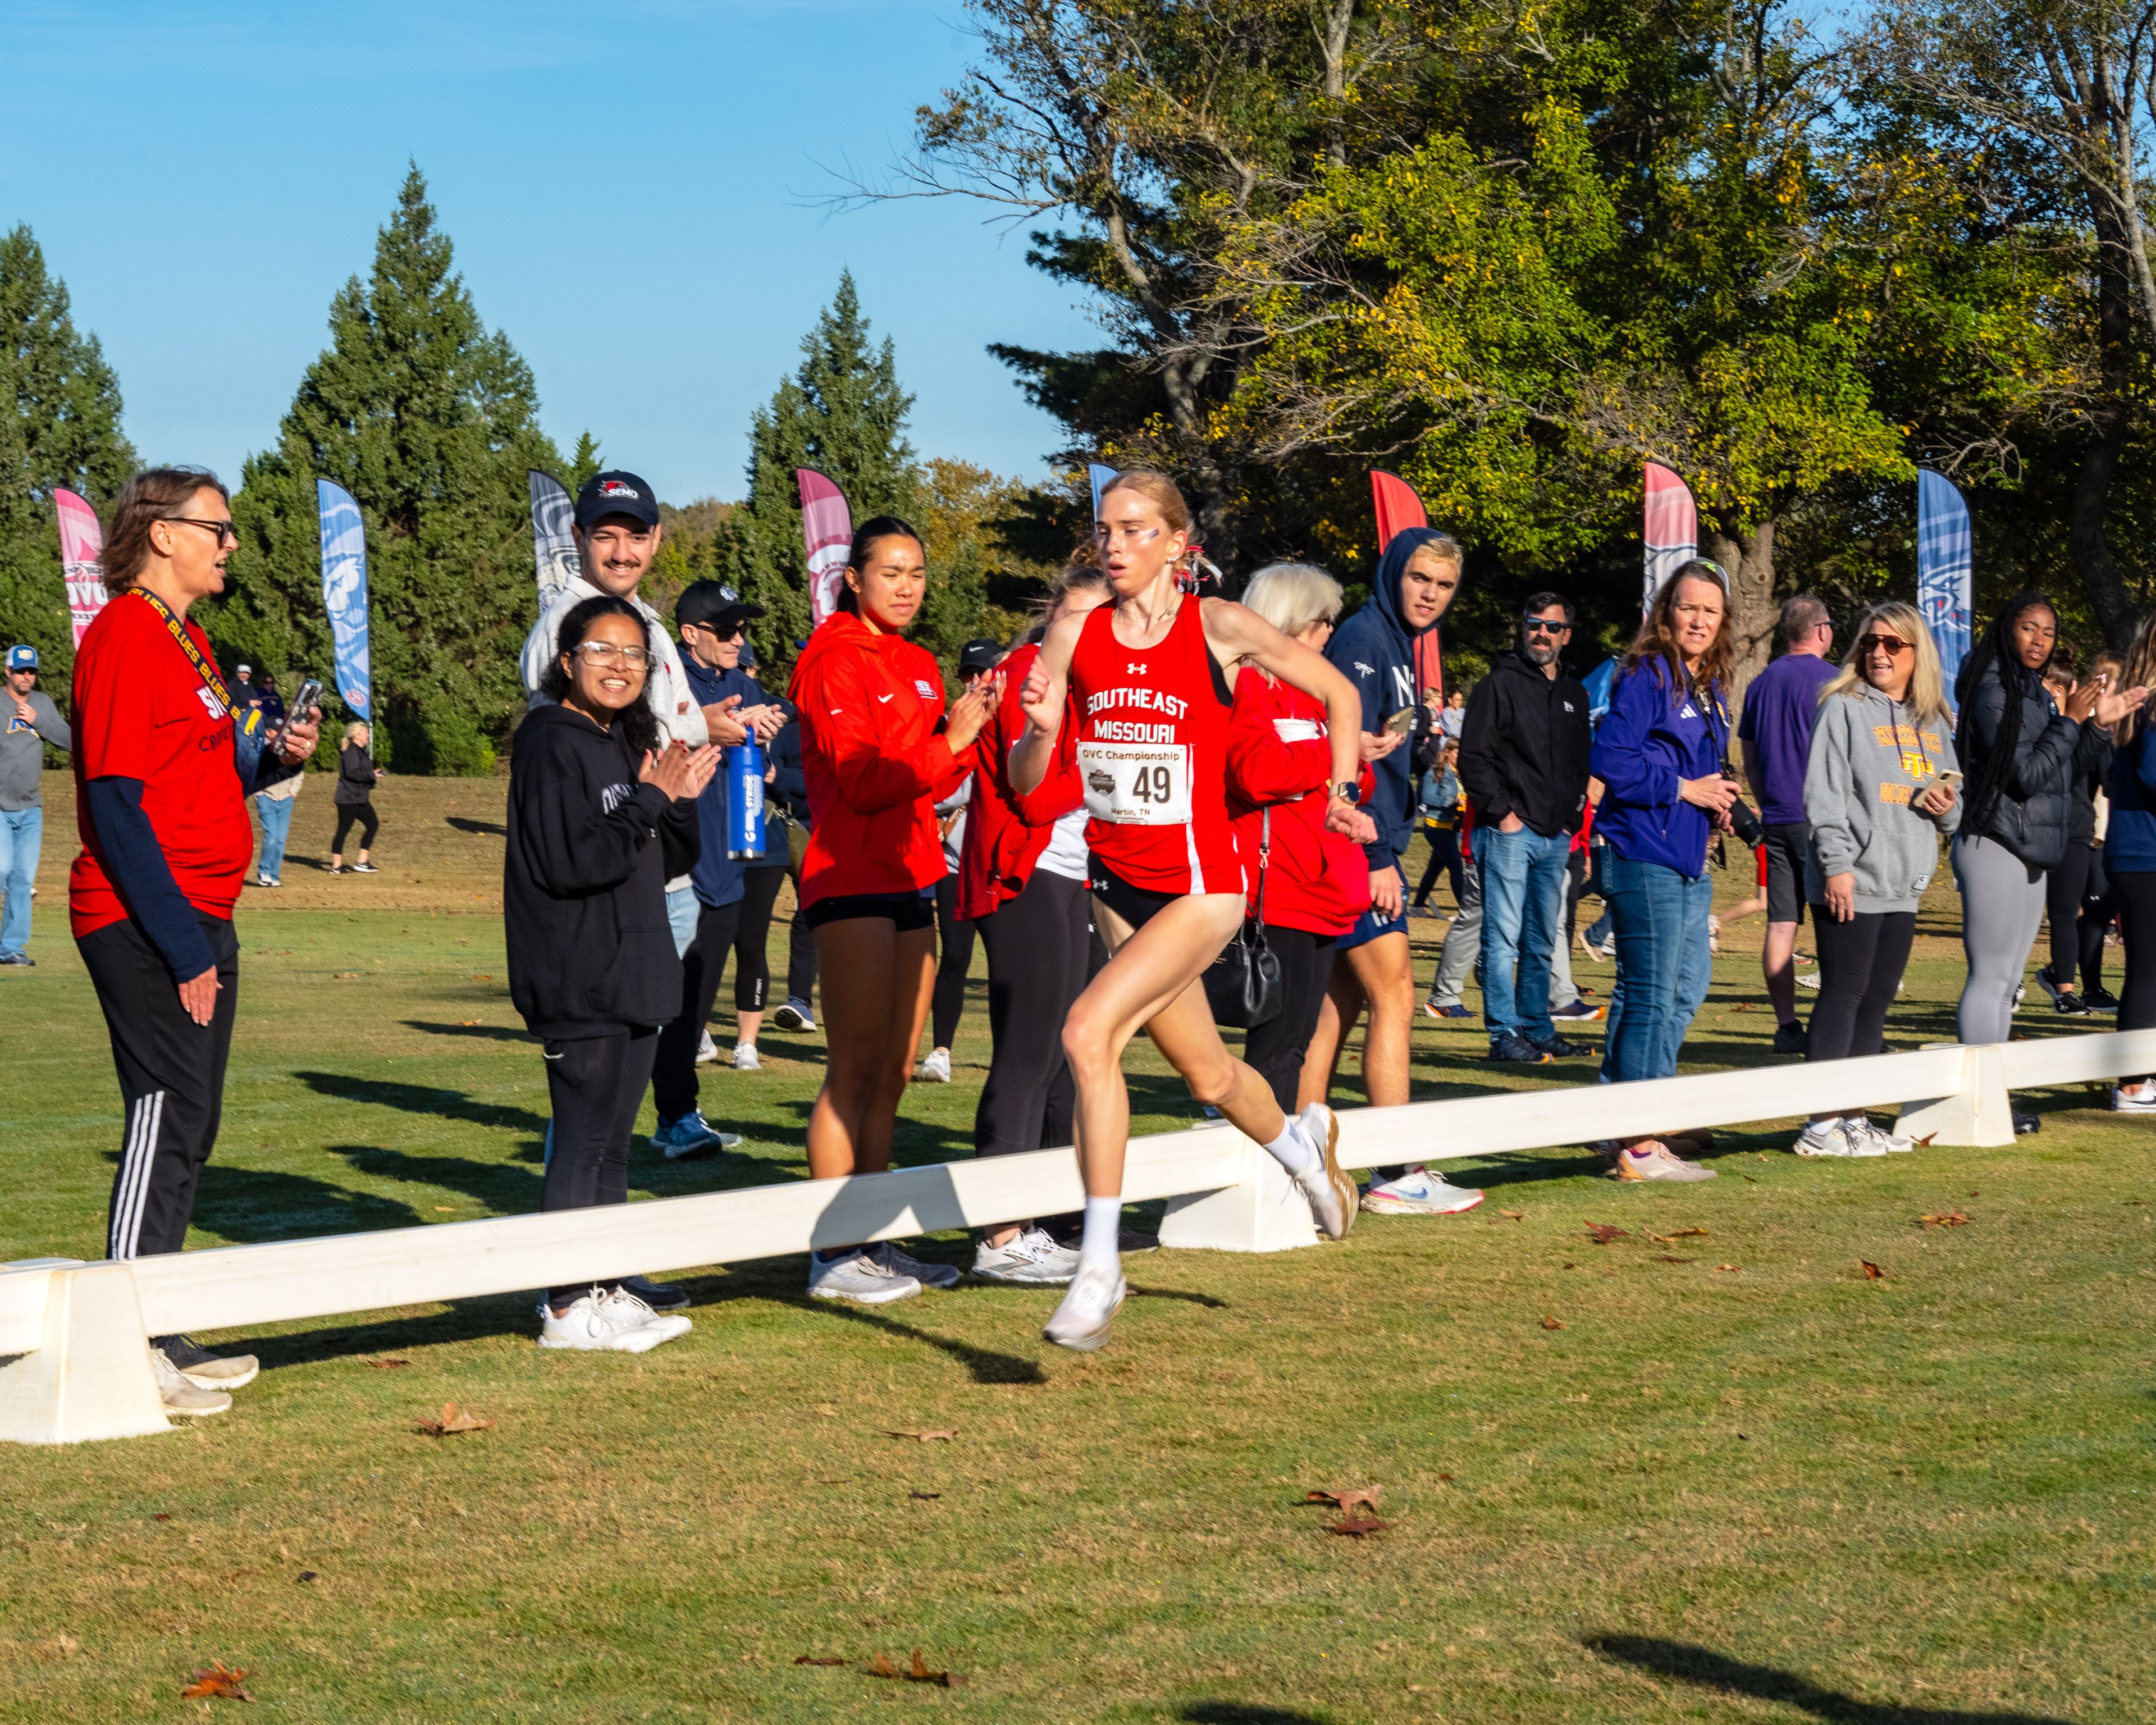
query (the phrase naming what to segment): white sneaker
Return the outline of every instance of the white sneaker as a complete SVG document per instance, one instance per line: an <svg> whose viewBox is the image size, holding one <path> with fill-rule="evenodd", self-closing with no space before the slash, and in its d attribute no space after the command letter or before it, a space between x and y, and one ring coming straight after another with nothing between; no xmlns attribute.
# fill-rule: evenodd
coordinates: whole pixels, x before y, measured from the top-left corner
<svg viewBox="0 0 2156 1725"><path fill-rule="evenodd" d="M1044 1338L1053 1344L1075 1351L1097 1350L1108 1339L1111 1323L1127 1294L1127 1283L1118 1268L1081 1265L1054 1315L1044 1328Z"/></svg>
<svg viewBox="0 0 2156 1725"><path fill-rule="evenodd" d="M715 1150L736 1148L743 1142L741 1135L721 1132L710 1126L698 1108L670 1122L661 1122L650 1137L651 1144L670 1159L677 1159Z"/></svg>
<svg viewBox="0 0 2156 1725"><path fill-rule="evenodd" d="M557 1315L543 1298L538 1308L542 1327L538 1345L542 1348L593 1351L617 1351L639 1353L660 1345L669 1336L644 1323L651 1312L639 1301L632 1301L634 1311L596 1286L577 1298L566 1312Z"/></svg>
<svg viewBox="0 0 2156 1725"><path fill-rule="evenodd" d="M639 1296L618 1286L600 1301L600 1309L609 1319L639 1322L646 1328L658 1332L660 1341L671 1340L690 1331L694 1325L689 1317L678 1312L660 1314Z"/></svg>
<svg viewBox="0 0 2156 1725"><path fill-rule="evenodd" d="M1817 992L1821 988L1820 975L1816 970L1798 973L1794 979L1797 986L1810 991Z"/></svg>
<svg viewBox="0 0 2156 1725"><path fill-rule="evenodd" d="M1912 1138L1895 1133L1880 1127L1866 1117L1845 1117L1845 1127L1854 1134L1860 1134L1888 1153L1912 1153L1917 1147Z"/></svg>
<svg viewBox="0 0 2156 1725"><path fill-rule="evenodd" d="M808 1291L812 1297L870 1305L891 1302L915 1296L921 1292L921 1284L910 1275L901 1275L856 1249L835 1260L825 1261L818 1252L810 1253Z"/></svg>
<svg viewBox="0 0 2156 1725"><path fill-rule="evenodd" d="M2112 1111L2128 1112L2156 1112L2156 1079L2143 1079L2118 1086L2113 1091L2112 1103Z"/></svg>
<svg viewBox="0 0 2156 1725"><path fill-rule="evenodd" d="M1809 1123L1799 1133L1792 1147L1794 1153L1807 1157L1856 1158L1882 1157L1888 1153L1883 1145L1874 1142L1869 1133L1854 1122L1838 1118Z"/></svg>
<svg viewBox="0 0 2156 1725"><path fill-rule="evenodd" d="M699 1045L695 1058L695 1064L701 1065L715 1063L720 1056L716 1045L709 1030L701 1032Z"/></svg>
<svg viewBox="0 0 2156 1725"><path fill-rule="evenodd" d="M760 1062L756 1045L752 1043L741 1043L735 1047L732 1058L732 1069L737 1071L760 1072Z"/></svg>
<svg viewBox="0 0 2156 1725"><path fill-rule="evenodd" d="M940 1048L935 1050L917 1065L912 1075L916 1082L947 1083L952 1082L949 1051Z"/></svg>
<svg viewBox="0 0 2156 1725"><path fill-rule="evenodd" d="M954 1266L916 1259L886 1240L865 1250L865 1254L896 1275L910 1277L925 1287L950 1288L958 1286L963 1281L963 1272Z"/></svg>
<svg viewBox="0 0 2156 1725"><path fill-rule="evenodd" d="M1717 1178L1717 1171L1681 1158L1659 1141L1649 1141L1644 1144L1620 1150L1607 1177L1620 1182L1661 1181L1676 1183L1694 1183Z"/></svg>
<svg viewBox="0 0 2156 1725"><path fill-rule="evenodd" d="M1481 1190L1455 1187L1424 1166L1415 1166L1394 1180L1381 1183L1374 1181L1361 1198L1360 1209L1377 1214L1448 1214L1466 1212L1481 1204L1485 1195Z"/></svg>
<svg viewBox="0 0 2156 1725"><path fill-rule="evenodd" d="M1031 1226L1000 1247L991 1247L983 1242L978 1245L973 1272L976 1278L992 1282L1018 1285L1067 1285L1076 1274L1080 1261L1077 1251L1058 1245L1044 1230Z"/></svg>
<svg viewBox="0 0 2156 1725"><path fill-rule="evenodd" d="M1340 1168L1337 1158L1338 1122L1331 1110L1322 1103L1312 1103L1304 1109L1295 1122L1301 1136L1318 1156L1292 1178L1309 1203L1313 1220L1321 1234L1329 1240L1342 1240L1353 1227L1357 1212L1357 1188L1352 1177Z"/></svg>
<svg viewBox="0 0 2156 1725"><path fill-rule="evenodd" d="M187 1380L161 1348L149 1349L153 1374L167 1414L194 1417L213 1415L229 1409L233 1398L223 1391L204 1389Z"/></svg>

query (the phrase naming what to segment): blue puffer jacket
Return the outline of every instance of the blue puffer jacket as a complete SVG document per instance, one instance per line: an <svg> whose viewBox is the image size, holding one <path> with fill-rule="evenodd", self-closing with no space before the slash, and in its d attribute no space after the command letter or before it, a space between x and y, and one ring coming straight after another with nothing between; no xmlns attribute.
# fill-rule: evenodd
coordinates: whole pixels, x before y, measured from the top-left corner
<svg viewBox="0 0 2156 1725"><path fill-rule="evenodd" d="M1363 702L1362 730L1379 734L1389 715L1414 708L1423 723L1414 663L1414 644L1422 631L1412 629L1399 612L1399 580L1413 552L1423 544L1445 536L1431 528L1403 529L1386 547L1368 601L1340 625L1327 647L1326 656L1355 684ZM1378 841L1363 848L1373 870L1397 866L1410 840L1416 803L1413 742L1374 763L1375 789L1366 809L1378 828Z"/></svg>
<svg viewBox="0 0 2156 1725"><path fill-rule="evenodd" d="M2143 716L2133 740L2113 750L2107 784L2110 806L2104 848L2104 866L2111 872L2156 871L2156 732Z"/></svg>
<svg viewBox="0 0 2156 1725"><path fill-rule="evenodd" d="M1731 727L1718 684L1704 691L1704 702L1687 697L1665 661L1657 658L1617 677L1609 708L1597 731L1590 753L1591 770L1608 788L1596 815L1595 830L1621 859L1660 864L1693 879L1703 874L1712 824L1707 812L1679 798L1679 781L1714 776L1725 759Z"/></svg>

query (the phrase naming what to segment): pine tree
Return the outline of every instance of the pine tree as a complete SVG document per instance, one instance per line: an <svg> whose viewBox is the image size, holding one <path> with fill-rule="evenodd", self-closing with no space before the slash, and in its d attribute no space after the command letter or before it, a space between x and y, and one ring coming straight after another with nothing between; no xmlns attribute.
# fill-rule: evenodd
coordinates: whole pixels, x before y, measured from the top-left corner
<svg viewBox="0 0 2156 1725"><path fill-rule="evenodd" d="M503 334L485 330L413 166L401 188L397 211L379 233L371 277L352 277L331 302L331 344L306 371L274 449L249 459L234 508L242 542L231 562L237 590L208 626L221 648L275 667L321 671L331 660L320 585L317 476L344 485L358 501L367 527L377 754L408 772L483 773L523 709L517 655L536 613L526 469L562 470L560 454L536 425L537 401L531 371Z"/></svg>
<svg viewBox="0 0 2156 1725"><path fill-rule="evenodd" d="M95 339L75 331L64 282L49 274L41 249L28 227L20 225L0 239L0 399L13 408L0 414L0 645L26 641L41 651L44 681L64 706L74 647L50 495L56 485L75 490L100 511L107 510L136 459L120 427L121 404L118 383Z"/></svg>
<svg viewBox="0 0 2156 1725"><path fill-rule="evenodd" d="M914 398L900 388L891 341L874 347L850 271L842 276L834 300L802 343L803 362L752 418L748 499L729 516L724 527L723 567L744 598L766 608L756 639L773 687L783 685L783 669L809 630L809 614L796 468L824 471L845 492L855 523L884 512L906 516L920 501L921 475L904 425Z"/></svg>

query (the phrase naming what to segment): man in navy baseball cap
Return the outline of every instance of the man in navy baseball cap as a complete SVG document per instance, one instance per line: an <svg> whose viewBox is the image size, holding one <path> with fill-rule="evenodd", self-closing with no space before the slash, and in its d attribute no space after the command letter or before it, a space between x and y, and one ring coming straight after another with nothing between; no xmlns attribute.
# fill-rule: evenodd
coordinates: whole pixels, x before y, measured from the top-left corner
<svg viewBox="0 0 2156 1725"><path fill-rule="evenodd" d="M31 931L32 896L41 849L43 816L40 773L44 744L71 751L72 731L49 696L36 687L40 659L35 646L18 643L7 649L5 684L0 690L0 966L28 968L34 964L25 949Z"/></svg>
<svg viewBox="0 0 2156 1725"><path fill-rule="evenodd" d="M625 471L610 470L596 474L583 485L578 495L574 514L575 526L588 535L605 516L624 516L648 529L658 527L661 520L654 491L640 476Z"/></svg>

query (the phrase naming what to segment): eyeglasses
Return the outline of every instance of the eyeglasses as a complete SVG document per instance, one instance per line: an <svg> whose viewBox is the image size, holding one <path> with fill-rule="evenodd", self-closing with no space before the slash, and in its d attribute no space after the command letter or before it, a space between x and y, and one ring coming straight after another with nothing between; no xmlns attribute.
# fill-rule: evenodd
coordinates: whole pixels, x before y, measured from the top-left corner
<svg viewBox="0 0 2156 1725"><path fill-rule="evenodd" d="M232 519L213 520L180 517L162 518L175 524L194 526L213 532L220 547L228 542L236 547L239 539Z"/></svg>
<svg viewBox="0 0 2156 1725"><path fill-rule="evenodd" d="M1537 633L1556 634L1568 632L1571 626L1568 622L1562 620L1550 620L1529 614L1523 619L1523 632L1532 634Z"/></svg>
<svg viewBox="0 0 2156 1725"><path fill-rule="evenodd" d="M1876 651L1884 651L1892 657L1913 651L1913 644L1891 635L1866 634L1859 640L1857 644L1859 654L1866 656Z"/></svg>
<svg viewBox="0 0 2156 1725"><path fill-rule="evenodd" d="M633 666L643 666L650 655L645 647L598 641L586 641L578 644L573 650L588 664L596 665L625 663Z"/></svg>

